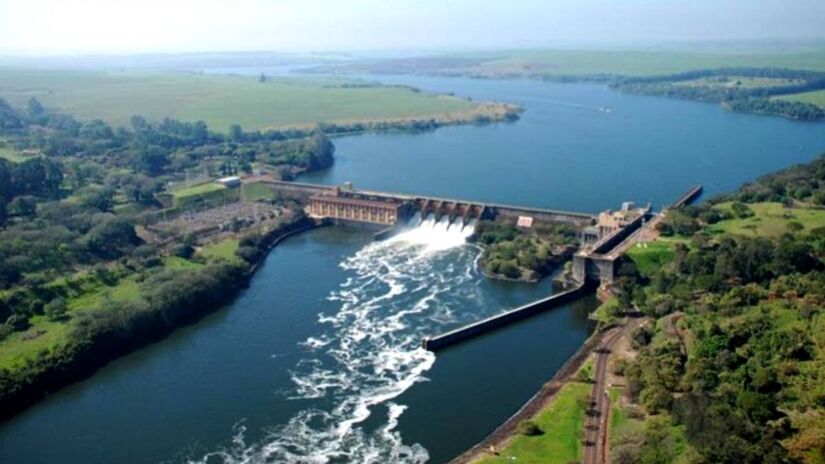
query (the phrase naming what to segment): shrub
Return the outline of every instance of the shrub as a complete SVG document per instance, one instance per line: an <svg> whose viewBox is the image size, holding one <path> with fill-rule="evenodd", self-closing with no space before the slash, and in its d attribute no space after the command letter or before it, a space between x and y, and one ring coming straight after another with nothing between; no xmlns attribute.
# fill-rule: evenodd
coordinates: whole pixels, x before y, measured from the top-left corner
<svg viewBox="0 0 825 464"><path fill-rule="evenodd" d="M535 422L531 420L525 420L519 424L518 429L519 433L526 436L538 436L544 433L542 429Z"/></svg>
<svg viewBox="0 0 825 464"><path fill-rule="evenodd" d="M52 321L56 321L64 319L68 310L68 306L66 301L63 297L58 297L47 303L44 307L44 312L48 319Z"/></svg>

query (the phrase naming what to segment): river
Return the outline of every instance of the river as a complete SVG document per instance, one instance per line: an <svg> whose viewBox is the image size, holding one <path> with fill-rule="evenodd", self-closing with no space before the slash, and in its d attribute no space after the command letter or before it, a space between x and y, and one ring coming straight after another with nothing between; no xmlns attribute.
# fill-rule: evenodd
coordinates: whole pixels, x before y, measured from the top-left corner
<svg viewBox="0 0 825 464"><path fill-rule="evenodd" d="M0 463L312 462L443 462L476 442L518 409L587 337L586 315L597 303L588 298L434 356L418 348L421 338L550 293L550 281L532 285L488 281L474 270L479 249L416 236L374 244L365 232L327 227L288 239L270 254L246 290L228 307L150 347L108 365L92 378L58 392L0 426ZM813 157L825 150L825 124L796 123L776 118L727 113L715 105L620 94L598 85L439 78L380 76L382 80L473 97L521 103L528 109L518 123L452 127L418 134L371 134L336 138L336 166L301 180L330 183L353 181L358 187L591 212L618 206L624 199L663 205L694 183L703 183L709 193L728 191L752 178Z"/></svg>

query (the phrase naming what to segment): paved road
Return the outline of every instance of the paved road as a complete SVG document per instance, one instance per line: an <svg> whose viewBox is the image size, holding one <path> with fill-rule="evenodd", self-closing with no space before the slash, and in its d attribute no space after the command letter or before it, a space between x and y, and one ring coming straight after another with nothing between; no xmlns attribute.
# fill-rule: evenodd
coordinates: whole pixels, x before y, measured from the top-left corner
<svg viewBox="0 0 825 464"><path fill-rule="evenodd" d="M606 379L608 359L612 348L624 330L614 328L614 332L608 335L596 351L596 362L592 388L590 398L590 402L585 423L584 444L584 464L602 464L606 462L606 443L609 400L606 390Z"/></svg>

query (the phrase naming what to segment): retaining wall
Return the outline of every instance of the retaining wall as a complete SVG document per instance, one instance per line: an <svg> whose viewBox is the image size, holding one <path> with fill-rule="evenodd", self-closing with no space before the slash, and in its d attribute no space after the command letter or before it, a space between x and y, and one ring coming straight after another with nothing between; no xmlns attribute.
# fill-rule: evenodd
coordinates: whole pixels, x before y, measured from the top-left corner
<svg viewBox="0 0 825 464"><path fill-rule="evenodd" d="M520 307L488 318L431 338L427 338L422 341L422 348L432 351L437 351L503 327L518 321L523 320L545 311L573 301L593 291L593 286L586 282L576 288L553 295L547 298L541 299Z"/></svg>

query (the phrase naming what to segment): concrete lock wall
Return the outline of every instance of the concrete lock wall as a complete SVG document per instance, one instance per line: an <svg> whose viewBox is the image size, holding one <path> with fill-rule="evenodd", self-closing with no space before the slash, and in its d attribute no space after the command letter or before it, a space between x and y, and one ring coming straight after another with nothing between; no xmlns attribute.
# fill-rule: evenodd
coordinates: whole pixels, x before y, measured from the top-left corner
<svg viewBox="0 0 825 464"><path fill-rule="evenodd" d="M593 291L594 286L586 281L585 283L573 289L559 293L506 312L434 337L422 340L422 348L432 351L440 350L477 336L479 336L497 329L575 300Z"/></svg>

